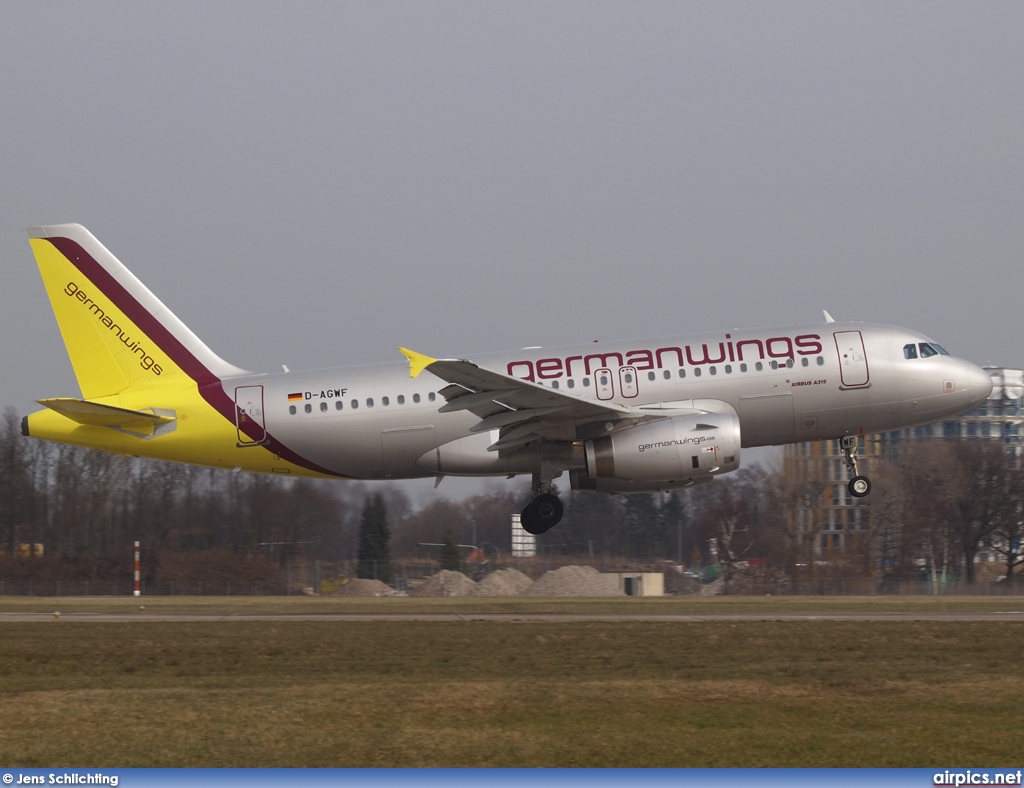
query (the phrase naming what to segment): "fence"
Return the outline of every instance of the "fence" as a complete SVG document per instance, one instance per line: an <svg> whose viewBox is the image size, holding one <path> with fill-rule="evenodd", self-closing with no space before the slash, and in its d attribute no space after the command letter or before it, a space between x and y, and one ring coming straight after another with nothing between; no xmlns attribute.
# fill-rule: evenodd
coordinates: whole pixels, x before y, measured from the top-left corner
<svg viewBox="0 0 1024 788"><path fill-rule="evenodd" d="M601 572L663 572L666 595L690 595L720 593L737 595L818 596L926 596L941 595L1006 596L1024 594L1024 579L1015 577L1013 583L980 581L972 585L951 576L937 589L929 579L907 580L868 578L838 572L793 578L777 570L756 568L738 572L727 585L718 580L714 589L672 562L658 561L645 562L610 556L564 556L542 555L535 558L464 564L462 571L476 581L496 569L514 568L536 579L548 571L569 565L587 565ZM311 560L289 562L281 567L276 577L258 581L215 579L179 581L141 582L142 596L300 596L330 592L338 586L328 581L356 576L357 562L332 563ZM48 580L6 576L0 571L0 596L68 597L73 596L132 596L135 582L129 572L122 580ZM392 586L399 591L408 591L411 584L435 574L439 568L437 561L392 561Z"/></svg>
<svg viewBox="0 0 1024 788"><path fill-rule="evenodd" d="M134 581L58 581L0 580L0 596L76 597L81 596L132 596L134 592ZM294 589L290 589L285 581L245 584L227 582L167 583L141 583L141 596L281 596L302 594Z"/></svg>

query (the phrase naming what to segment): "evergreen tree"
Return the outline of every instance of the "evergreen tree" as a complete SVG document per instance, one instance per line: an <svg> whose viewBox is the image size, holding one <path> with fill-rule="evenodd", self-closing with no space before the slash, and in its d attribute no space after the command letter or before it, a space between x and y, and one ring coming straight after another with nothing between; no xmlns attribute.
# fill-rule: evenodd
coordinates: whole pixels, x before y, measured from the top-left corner
<svg viewBox="0 0 1024 788"><path fill-rule="evenodd" d="M461 552L453 529L449 528L445 535L440 556L440 565L442 569L457 571L461 569L462 561Z"/></svg>
<svg viewBox="0 0 1024 788"><path fill-rule="evenodd" d="M390 532L385 505L381 493L366 499L362 514L358 536L358 561L357 576L361 578L377 579L389 584L393 576L390 563Z"/></svg>

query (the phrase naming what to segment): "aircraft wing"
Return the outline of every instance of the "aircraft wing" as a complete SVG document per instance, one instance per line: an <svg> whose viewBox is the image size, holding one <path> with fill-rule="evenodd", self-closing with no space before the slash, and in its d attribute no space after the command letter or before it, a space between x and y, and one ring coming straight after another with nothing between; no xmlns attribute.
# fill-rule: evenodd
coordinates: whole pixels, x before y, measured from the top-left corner
<svg viewBox="0 0 1024 788"><path fill-rule="evenodd" d="M401 352L410 360L410 373L414 377L426 370L449 384L440 391L446 402L439 410L443 413L465 410L479 417L480 421L469 429L474 433L500 430L499 439L489 447L493 452L510 453L537 439L572 441L580 438L578 427L597 422L617 422L626 418L649 418L655 414L632 409L610 402L601 402L482 368L468 360L445 359L439 360L401 347Z"/></svg>

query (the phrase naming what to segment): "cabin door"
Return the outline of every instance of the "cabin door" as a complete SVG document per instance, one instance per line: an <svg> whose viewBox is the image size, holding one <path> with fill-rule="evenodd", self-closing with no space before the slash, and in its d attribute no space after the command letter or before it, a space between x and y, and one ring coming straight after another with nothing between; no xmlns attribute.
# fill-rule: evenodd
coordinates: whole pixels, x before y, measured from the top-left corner
<svg viewBox="0 0 1024 788"><path fill-rule="evenodd" d="M236 424L239 446L258 445L264 443L266 439L263 398L263 386L250 386L236 387L235 392L236 416Z"/></svg>
<svg viewBox="0 0 1024 788"><path fill-rule="evenodd" d="M869 370L862 335L859 330L835 332L834 336L839 359L842 386L848 388L866 386L869 382Z"/></svg>

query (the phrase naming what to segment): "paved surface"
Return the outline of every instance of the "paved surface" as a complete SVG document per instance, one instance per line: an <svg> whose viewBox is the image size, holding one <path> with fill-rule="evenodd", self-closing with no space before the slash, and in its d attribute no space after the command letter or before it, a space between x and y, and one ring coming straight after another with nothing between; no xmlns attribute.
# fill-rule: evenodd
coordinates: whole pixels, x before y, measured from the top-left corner
<svg viewBox="0 0 1024 788"><path fill-rule="evenodd" d="M354 621L483 622L579 623L584 622L667 622L684 623L718 621L752 622L757 621L818 621L907 622L918 621L941 622L993 622L1024 621L1024 610L985 612L863 612L795 613L791 612L679 614L491 613L369 613L277 614L259 613L203 614L138 612L112 613L69 612L60 614L60 622L95 622L108 623L153 622L297 621L346 622ZM7 622L54 622L54 613L0 613L0 624Z"/></svg>

